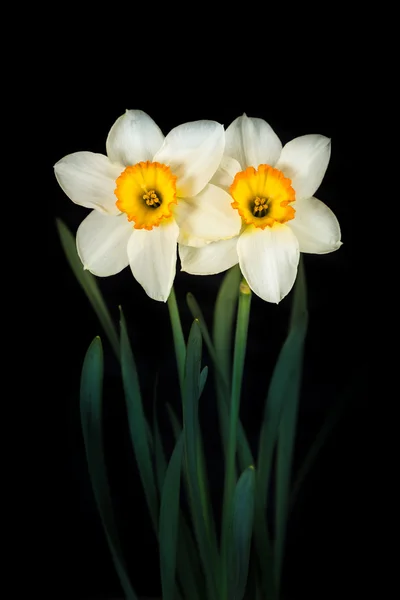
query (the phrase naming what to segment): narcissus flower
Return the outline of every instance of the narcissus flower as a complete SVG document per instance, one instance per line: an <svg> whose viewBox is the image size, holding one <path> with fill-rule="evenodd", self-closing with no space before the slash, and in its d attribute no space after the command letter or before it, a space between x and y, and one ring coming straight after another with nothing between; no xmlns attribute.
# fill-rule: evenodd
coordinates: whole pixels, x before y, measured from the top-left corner
<svg viewBox="0 0 400 600"><path fill-rule="evenodd" d="M277 303L289 293L296 278L300 252L322 254L337 250L341 245L341 234L339 224L333 212L313 195L321 184L329 162L331 149L330 139L322 135L305 135L294 139L283 147L279 139L272 129L264 120L243 115L235 120L227 129L224 158L212 181L231 193L231 210L240 214L242 225L240 234L229 239L221 233L221 240L198 248L181 245L179 251L183 270L193 274L214 274L225 270L239 262L241 270L251 289L264 300Z"/></svg>
<svg viewBox="0 0 400 600"><path fill-rule="evenodd" d="M151 298L162 301L167 301L175 276L178 241L200 245L205 233L215 241L222 236L230 237L237 234L240 227L227 207L225 191L209 182L220 164L224 152L225 136L223 126L213 121L199 121L183 124L171 130L165 138L158 126L147 114L139 110L130 110L116 120L110 131L106 143L107 156L90 152L77 152L64 157L54 167L58 182L69 198L76 204L94 209L83 221L77 231L77 250L85 269L99 276L112 276L129 265L134 276ZM201 204L203 217L187 232L186 225L191 223L190 212ZM203 228L204 221L218 224L218 228L212 225L205 232Z"/></svg>

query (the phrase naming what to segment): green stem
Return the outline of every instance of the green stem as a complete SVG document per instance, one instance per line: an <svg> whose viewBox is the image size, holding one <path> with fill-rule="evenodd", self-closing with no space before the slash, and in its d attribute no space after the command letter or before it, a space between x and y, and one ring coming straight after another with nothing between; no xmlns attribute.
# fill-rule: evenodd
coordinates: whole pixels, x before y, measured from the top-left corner
<svg viewBox="0 0 400 600"><path fill-rule="evenodd" d="M239 302L236 328L232 380L227 453L223 505L221 548L222 570L222 588L221 599L227 599L228 587L228 572L229 568L228 561L229 528L233 497L235 486L235 474L238 420L239 416L241 389L243 374L246 349L247 335L251 301L251 291L244 278L240 284Z"/></svg>
<svg viewBox="0 0 400 600"><path fill-rule="evenodd" d="M172 287L167 301L172 329L178 372L181 394L183 398L184 382L184 377L186 354L186 346L181 324L174 288Z"/></svg>

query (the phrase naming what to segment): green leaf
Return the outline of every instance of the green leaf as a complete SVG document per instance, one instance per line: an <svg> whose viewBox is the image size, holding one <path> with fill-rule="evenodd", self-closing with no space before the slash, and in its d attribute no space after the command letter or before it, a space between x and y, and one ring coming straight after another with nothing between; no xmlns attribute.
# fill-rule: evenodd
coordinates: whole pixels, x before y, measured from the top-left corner
<svg viewBox="0 0 400 600"><path fill-rule="evenodd" d="M217 542L209 492L207 480L205 460L204 449L200 429L197 440L197 450L196 454L197 458L198 478L199 491L204 519L207 529L207 533L211 546L214 550L215 555L217 555ZM179 437L182 427L171 405L167 402L167 408L176 441ZM188 473L188 464L185 460L183 467L185 484L189 499L191 494L190 483ZM208 368L204 367L200 374L199 381L199 396L200 398L207 376Z"/></svg>
<svg viewBox="0 0 400 600"><path fill-rule="evenodd" d="M80 403L81 421L89 473L96 502L114 563L125 597L129 600L137 600L137 597L131 586L123 557L117 529L114 516L104 454L102 423L102 396L103 374L103 352L100 338L96 337L89 347L84 360L81 377L80 394Z"/></svg>
<svg viewBox="0 0 400 600"><path fill-rule="evenodd" d="M266 513L262 510L256 493L254 521L254 534L255 544L261 579L261 587L263 591L263 595L270 600L276 600L277 596L274 575L274 560L272 544L266 518ZM257 485L260 480L257 472L256 474L256 490L257 492Z"/></svg>
<svg viewBox="0 0 400 600"><path fill-rule="evenodd" d="M199 569L196 569L198 558L197 554L194 548L194 543L189 529L181 511L180 514L180 522L177 564L179 580L182 588L186 597L195 600L201 600L202 596L199 595L202 588ZM181 322L174 289L172 288L168 301L168 306L172 330L182 399L184 395L184 378L186 354L186 345L182 329ZM182 428L171 406L167 402L167 407L174 433L175 439L178 440ZM200 396L202 392L207 378L208 369L205 366L200 376ZM188 487L187 476L187 470L184 465L185 482ZM192 548L192 554L188 553L188 547Z"/></svg>
<svg viewBox="0 0 400 600"><path fill-rule="evenodd" d="M218 408L219 413L221 436L222 436L224 448L226 447L229 427L229 413L230 391L230 385L223 375L217 357L203 314L196 300L192 294L188 294L187 297L189 307L194 318L198 320L200 329L216 371ZM241 468L243 470L250 464L254 463L250 447L243 427L239 419L238 424L238 451ZM237 296L239 293L239 286L237 290Z"/></svg>
<svg viewBox="0 0 400 600"><path fill-rule="evenodd" d="M177 443L183 429L181 424L174 410L168 402L166 405L168 414L171 424L175 441ZM188 497L190 497L190 489L188 471L188 465L187 460L184 460L182 465L183 471L184 481Z"/></svg>
<svg viewBox="0 0 400 600"><path fill-rule="evenodd" d="M342 416L345 409L348 405L354 391L350 385L339 397L329 411L322 426L316 435L314 442L309 449L303 462L297 474L291 490L290 505L290 509L293 508L303 482L314 464L321 450Z"/></svg>
<svg viewBox="0 0 400 600"><path fill-rule="evenodd" d="M218 293L214 311L213 326L213 339L216 358L224 378L230 387L231 376L231 367L232 363L231 348L233 328L236 311L239 295L239 290L241 275L239 265L236 265L228 271L223 280Z"/></svg>
<svg viewBox="0 0 400 600"><path fill-rule="evenodd" d="M193 315L199 324L200 329L216 371L217 391L218 408L221 434L225 454L227 454L227 447L230 424L230 387L227 382L219 364L216 353L211 340L203 314L197 302L192 294L187 294L188 305ZM248 441L238 415L236 416L236 430L237 440L235 443L235 455L237 450L240 466L242 470L254 462ZM227 533L229 509L226 505L228 500L224 500L225 508L224 512L225 518L222 537L223 541L222 548L224 555L223 562L224 566L224 583L226 592L227 580L227 558L226 553ZM232 493L234 486L234 478L236 475L236 464L231 455L230 462L230 481L229 488ZM229 286L225 287L224 293L228 304L228 293L233 294L229 287L234 285L235 279L235 273L230 276ZM239 297L240 284L237 289L237 297ZM201 449L199 450L200 458L202 455ZM233 305L230 310L235 310ZM199 471L204 473L204 468ZM247 293L247 299L251 296ZM231 304L234 304L234 300L231 300ZM226 325L228 327L229 318ZM238 383L237 378L234 383ZM225 337L229 337L227 333Z"/></svg>
<svg viewBox="0 0 400 600"><path fill-rule="evenodd" d="M200 391L200 372L202 349L202 339L198 322L194 321L190 331L187 347L185 373L183 408L185 444L185 455L189 488L189 500L196 538L205 573L210 600L218 598L216 576L215 570L218 563L216 561L217 551L213 544L209 534L210 528L209 515L203 513L204 506L202 499L201 487L207 482L200 481L201 474L199 468L200 429L198 419L198 403Z"/></svg>
<svg viewBox="0 0 400 600"><path fill-rule="evenodd" d="M182 433L173 452L166 474L161 497L159 528L160 565L163 600L174 600L176 589L175 575L176 565L178 534L179 508L180 494L180 477L183 447L184 438Z"/></svg>
<svg viewBox="0 0 400 600"><path fill-rule="evenodd" d="M307 319L304 274L300 263L298 278L295 285L294 299L288 335L283 345L273 372L266 401L259 442L256 481L255 536L255 542L260 561L264 593L272 599L276 597L279 576L283 554L283 548L285 532L283 520L286 520L286 511L281 511L276 542L276 552L273 558L271 543L266 520L268 492L270 486L274 455L279 433L281 421L286 407L290 405L292 396L297 394L298 378L301 370L303 349L307 327ZM272 569L276 571L272 577Z"/></svg>
<svg viewBox="0 0 400 600"><path fill-rule="evenodd" d="M280 422L277 447L276 488L276 505L275 528L276 532L275 561L275 578L278 591L280 591L282 570L289 504L293 456L301 382L304 345L308 322L306 287L303 264L301 258L294 293L291 320L291 332L296 335L291 362L287 367L285 389L285 400Z"/></svg>
<svg viewBox="0 0 400 600"><path fill-rule="evenodd" d="M298 277L295 286L289 332L280 352L272 376L265 405L263 421L260 436L257 467L257 478L263 485L258 487L257 495L260 499L262 509L266 510L267 494L271 475L273 455L277 440L279 428L284 407L287 403L287 392L290 380L296 372L301 358L307 327L307 318L305 292L304 272L300 261Z"/></svg>
<svg viewBox="0 0 400 600"><path fill-rule="evenodd" d="M94 276L88 271L84 269L76 249L76 242L75 238L61 219L56 219L56 224L61 243L63 249L69 264L74 274L89 300L101 324L115 354L119 361L119 338L113 321L108 310Z"/></svg>
<svg viewBox="0 0 400 600"><path fill-rule="evenodd" d="M223 280L218 293L214 311L213 326L213 340L215 351L215 358L218 364L222 377L216 373L215 379L220 430L225 459L227 452L229 422L226 416L229 411L224 410L224 404L227 404L230 397L232 362L231 348L234 323L239 295L239 290L241 275L239 265L236 265L228 271ZM243 438L244 432L239 424L239 435ZM244 470L245 466L252 463L252 461L248 462L246 457L242 470Z"/></svg>
<svg viewBox="0 0 400 600"><path fill-rule="evenodd" d="M261 501L262 510L266 510L268 488L270 483L274 452L278 436L279 428L283 411L288 399L288 392L291 380L296 373L298 363L303 347L306 330L306 323L298 325L291 329L283 345L273 372L266 401L259 442L257 476L257 480L263 483L258 488L258 494Z"/></svg>
<svg viewBox="0 0 400 600"><path fill-rule="evenodd" d="M294 288L290 320L289 330L293 328L296 324L301 324L308 317L307 302L307 291L303 256L301 254L298 267L298 271Z"/></svg>
<svg viewBox="0 0 400 600"><path fill-rule="evenodd" d="M254 513L255 479L254 467L251 466L243 472L236 485L233 501L231 520L231 532L230 530L231 541L229 579L229 600L242 600L245 593L248 575L253 523Z"/></svg>
<svg viewBox="0 0 400 600"><path fill-rule="evenodd" d="M179 520L178 562L179 579L183 590L185 599L188 598L195 600L202 600L206 597L204 589L205 589L204 577L200 565L198 550L194 542L193 535L181 510Z"/></svg>
<svg viewBox="0 0 400 600"><path fill-rule="evenodd" d="M217 363L214 347L203 315L201 309L192 293L189 292L186 297L188 306L191 312L193 317L197 322L211 358L216 365Z"/></svg>
<svg viewBox="0 0 400 600"><path fill-rule="evenodd" d="M152 464L150 447L151 433L147 420L144 413L138 377L135 363L129 340L125 321L122 310L120 309L121 343L121 362L123 386L124 389L130 435L141 479L155 532L158 532L158 505L155 478Z"/></svg>
<svg viewBox="0 0 400 600"><path fill-rule="evenodd" d="M167 402L166 405L169 417L173 431L175 439L175 441L177 441L181 432L182 428L182 426L174 410L171 405Z"/></svg>
<svg viewBox="0 0 400 600"><path fill-rule="evenodd" d="M259 569L258 562L258 558L253 544L250 552L249 567L249 571L248 573L246 590L244 598L246 600L264 600L266 597L268 600L272 600L267 595L263 594L262 589Z"/></svg>
<svg viewBox="0 0 400 600"><path fill-rule="evenodd" d="M206 365L201 372L200 374L199 391L199 396L200 398L202 394L207 380L208 372L208 368Z"/></svg>
<svg viewBox="0 0 400 600"><path fill-rule="evenodd" d="M173 335L174 345L178 371L181 393L183 396L184 375L186 352L186 346L181 324L181 322L174 289L173 286L168 299L168 306Z"/></svg>
<svg viewBox="0 0 400 600"><path fill-rule="evenodd" d="M178 543L177 566L179 581L184 592L184 597L196 600L202 600L203 596L201 595L202 583L202 575L198 563L198 554L189 528L182 511L179 512L179 530ZM176 415L171 407L167 402L167 408L173 429L175 440L177 444L182 433L182 428ZM166 464L164 455L162 462ZM160 478L158 483L160 487ZM185 467L183 470L186 473Z"/></svg>
<svg viewBox="0 0 400 600"><path fill-rule="evenodd" d="M229 568L228 559L229 537L229 528L231 509L236 480L236 463L238 428L241 390L247 342L247 336L252 293L247 283L243 280L240 285L240 290L238 312L235 336L234 359L232 378L228 441L227 449L223 503L221 543L222 569L222 598L224 598L228 587Z"/></svg>
<svg viewBox="0 0 400 600"><path fill-rule="evenodd" d="M200 434L197 443L197 452L199 479L199 487L203 514L210 515L205 519L207 524L209 519L208 529L208 535L212 538L214 547L217 547L216 541L214 525L212 517L211 505L206 480L205 457ZM167 403L167 408L175 439L177 441L182 430L182 427L175 412L169 403ZM191 492L189 481L187 461L184 461L183 466L184 480L189 500ZM199 582L200 572L196 567L198 562L197 551L192 551L191 556L193 557L192 564L193 574ZM189 545L190 540L185 539L185 547ZM190 598L196 599L192 593L186 595ZM190 533L186 524L185 530ZM194 548L193 541L190 545ZM200 586L196 587L199 591ZM199 597L203 599L204 595ZM201 375L200 382L201 384Z"/></svg>
<svg viewBox="0 0 400 600"><path fill-rule="evenodd" d="M161 438L157 415L157 397L158 375L157 375L154 388L153 409L153 432L155 464L155 469L158 488L161 494L163 488L164 480L167 468L167 464Z"/></svg>

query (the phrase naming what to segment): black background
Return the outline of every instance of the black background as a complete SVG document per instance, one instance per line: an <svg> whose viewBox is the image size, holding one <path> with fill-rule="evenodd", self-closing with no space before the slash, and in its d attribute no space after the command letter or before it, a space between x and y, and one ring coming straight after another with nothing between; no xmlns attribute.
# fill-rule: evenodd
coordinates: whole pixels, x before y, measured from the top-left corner
<svg viewBox="0 0 400 600"><path fill-rule="evenodd" d="M51 335L52 382L57 382L51 421L52 450L47 453L53 488L49 518L55 529L53 577L59 581L57 597L88 599L112 598L122 595L90 489L79 419L79 379L84 353L96 334L103 336L105 355L105 439L114 502L133 585L139 595L150 596L160 593L157 550L130 445L121 393L118 367L90 305L68 266L56 235L55 218L60 217L74 233L89 211L73 204L59 188L53 174L53 164L68 153L83 150L105 153L105 139L112 124L128 108L139 108L149 113L165 133L182 122L210 118L227 126L242 113L266 119L284 142L307 133L320 133L332 138L332 157L324 180L316 195L333 209L341 224L343 245L338 252L323 256L305 255L305 265L309 298L309 321L294 470L297 469L329 410L345 390L351 389L341 420L327 442L302 489L289 526L284 576L286 598L340 598L344 589L350 598L361 592L364 482L361 476L365 446L363 431L365 407L365 347L360 338L365 310L359 275L360 259L355 198L359 188L352 175L354 168L353 152L358 117L348 93L344 104L343 81L332 78L333 62L323 73L316 73L313 54L306 55L309 77L290 78L286 71L269 74L270 88L239 69L234 78L222 77L209 84L210 68L200 59L183 80L171 82L171 72L160 59L154 69L157 85L142 79L128 61L116 66L113 76L92 64L98 60L88 49L76 71L77 57L64 58L60 71L64 75L49 112L51 124L49 154L46 161L48 179L49 253L53 299L51 310L54 326ZM98 280L113 317L118 323L118 305L123 306L139 371L146 411L151 420L153 385L156 371L160 378L159 416L168 454L172 447L172 436L163 406L167 399L179 411L179 399L167 305L150 301L127 269L114 277ZM290 294L279 306L270 305L253 296L241 410L241 417L254 450L257 446L259 427L269 378L286 331L291 300ZM186 336L192 320L184 298L190 290L198 299L210 327L215 298L222 276L194 277L180 272L178 267L175 288ZM223 477L211 380L201 400L201 414L213 497L218 508ZM45 593L55 587L50 575L44 581ZM182 70L180 54L171 71Z"/></svg>

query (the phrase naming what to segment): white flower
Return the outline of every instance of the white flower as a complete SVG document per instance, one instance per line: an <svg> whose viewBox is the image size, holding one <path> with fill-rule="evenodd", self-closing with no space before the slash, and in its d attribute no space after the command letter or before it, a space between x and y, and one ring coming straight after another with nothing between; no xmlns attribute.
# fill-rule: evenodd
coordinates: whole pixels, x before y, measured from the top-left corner
<svg viewBox="0 0 400 600"><path fill-rule="evenodd" d="M269 302L279 303L290 291L296 278L300 252L322 254L337 250L342 245L340 227L334 213L323 203L313 196L320 185L326 171L330 157L331 143L327 137L320 135L305 135L294 139L283 147L279 139L272 129L264 120L243 115L235 120L226 131L225 155L211 182L230 192L232 210L241 214L242 226L239 236L229 239L221 234L221 240L198 248L180 245L179 250L183 271L199 275L215 274L225 270L239 262L241 270L251 289L259 296Z"/></svg>
<svg viewBox="0 0 400 600"><path fill-rule="evenodd" d="M183 124L173 129L165 138L158 126L147 114L139 110L129 110L112 125L106 143L107 156L88 152L77 152L64 157L54 167L57 180L64 191L75 204L94 209L82 222L77 232L77 249L84 268L99 276L110 276L119 272L129 264L134 276L151 298L162 301L167 301L175 276L177 252L177 241L199 245L203 243L198 237L203 235L200 218L197 227L191 227L190 235L186 230L186 224L192 222L188 212L201 204L203 217L217 220L220 225L215 236L209 231L208 241L236 235L240 229L240 218L234 217L226 202L227 193L209 182L219 165L224 151L225 133L222 124L206 120Z"/></svg>

